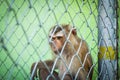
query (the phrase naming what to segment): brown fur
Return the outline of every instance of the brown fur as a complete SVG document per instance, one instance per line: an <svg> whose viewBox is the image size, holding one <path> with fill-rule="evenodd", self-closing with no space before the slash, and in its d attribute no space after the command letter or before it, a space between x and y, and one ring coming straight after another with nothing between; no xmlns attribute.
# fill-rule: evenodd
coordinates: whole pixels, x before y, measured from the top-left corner
<svg viewBox="0 0 120 80"><path fill-rule="evenodd" d="M62 79L64 73L66 72L66 74L64 77L64 80L71 80L75 78L76 74L80 68L79 74L78 72L77 80L85 80L87 76L92 65L92 59L90 54L87 53L90 53L89 52L86 42L78 37L77 34L76 30L74 29L69 25L62 25L60 26L55 25L54 27L50 29L50 33L49 33L52 38L51 34L52 32L54 36L55 36L52 41L54 42L54 44L50 43L51 48L56 55L57 55L61 53L61 55L56 64L55 69L56 67L59 71L58 75L59 76L55 76L57 75L54 71L53 74L58 80L58 77L61 79ZM41 74L39 75L43 77L42 79L44 79L49 75L47 74L51 74L47 71L46 66L41 62L39 62L36 70L42 70L46 71L45 75L46 74L48 75L44 76ZM52 61L44 61L48 67L51 72L51 70L52 69L54 62L54 60L50 60ZM59 40L59 36L56 36L57 32L58 33L58 35L61 30L63 34L64 32L64 36L60 36L60 38ZM92 72L93 72L91 69L90 75L88 79L92 79ZM34 63L31 68L31 74L33 70L33 68L35 65L35 63ZM33 77L33 78L37 75L37 71L36 71L35 72L35 73ZM86 59L86 61L85 58L86 54L88 54ZM85 61L85 63L83 66L84 59ZM56 48L54 48L54 45L56 45ZM69 67L69 69L67 73L66 70L67 72L68 67ZM64 44L65 46L63 50L63 48ZM68 40L66 43L67 38ZM63 52L60 51L64 50L63 51ZM57 28L55 27L57 26ZM58 37L58 39L56 38ZM63 60L64 58L64 62ZM45 68L46 70L44 70Z"/></svg>

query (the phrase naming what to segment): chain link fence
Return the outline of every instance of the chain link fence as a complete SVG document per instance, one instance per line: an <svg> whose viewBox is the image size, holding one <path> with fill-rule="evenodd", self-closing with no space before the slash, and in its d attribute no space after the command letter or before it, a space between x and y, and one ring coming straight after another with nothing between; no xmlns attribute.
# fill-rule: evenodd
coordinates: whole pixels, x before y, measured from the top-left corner
<svg viewBox="0 0 120 80"><path fill-rule="evenodd" d="M56 24L69 24L74 26L77 30L78 36L86 41L88 44L89 49L92 56L94 70L93 71L93 76L92 80L96 80L99 79L100 75L100 71L98 70L99 63L98 54L99 50L98 45L99 44L98 35L99 30L98 27L98 19L99 13L100 11L98 10L99 2L98 0L0 0L0 80L29 80L30 78L30 69L33 62L36 62L40 60L45 60L52 59L52 52L48 43L48 33L51 27L52 26ZM116 38L116 42L118 43L116 48L117 50L117 68L117 73L116 75L118 80L119 80L118 77L120 77L120 41L119 37L120 33L120 1L118 0L114 0L116 1L116 5L115 10L117 10L116 15L117 13L116 19L115 17L118 26L115 32L117 33ZM104 1L105 0L100 0L103 5ZM109 0L110 4L112 0ZM102 66L101 68L100 70L102 70ZM108 17L109 19L109 16L105 16ZM111 38L110 41L112 41ZM106 65L105 62L104 65ZM102 79L105 80L107 79Z"/></svg>
<svg viewBox="0 0 120 80"><path fill-rule="evenodd" d="M118 44L118 77L120 80L120 1L117 1L118 5L117 3L117 25L118 23L117 35L118 41L117 39L118 43L117 46Z"/></svg>

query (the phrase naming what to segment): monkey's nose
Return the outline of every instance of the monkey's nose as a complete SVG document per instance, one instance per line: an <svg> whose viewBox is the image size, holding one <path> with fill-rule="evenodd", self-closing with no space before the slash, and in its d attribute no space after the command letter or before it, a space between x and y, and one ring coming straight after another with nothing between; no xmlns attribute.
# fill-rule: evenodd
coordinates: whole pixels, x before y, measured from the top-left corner
<svg viewBox="0 0 120 80"><path fill-rule="evenodd" d="M49 44L51 45L55 45L55 41L49 40Z"/></svg>

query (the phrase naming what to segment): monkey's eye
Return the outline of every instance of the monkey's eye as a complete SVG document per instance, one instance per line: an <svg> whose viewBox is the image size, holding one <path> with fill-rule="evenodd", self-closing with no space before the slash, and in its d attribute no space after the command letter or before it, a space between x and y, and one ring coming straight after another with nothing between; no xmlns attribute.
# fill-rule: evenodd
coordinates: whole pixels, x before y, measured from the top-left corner
<svg viewBox="0 0 120 80"><path fill-rule="evenodd" d="M58 36L56 37L58 40L62 39L62 36Z"/></svg>
<svg viewBox="0 0 120 80"><path fill-rule="evenodd" d="M57 37L52 37L52 40L55 40L56 38Z"/></svg>
<svg viewBox="0 0 120 80"><path fill-rule="evenodd" d="M52 41L56 39L56 37L50 36L49 35L49 39L53 40Z"/></svg>

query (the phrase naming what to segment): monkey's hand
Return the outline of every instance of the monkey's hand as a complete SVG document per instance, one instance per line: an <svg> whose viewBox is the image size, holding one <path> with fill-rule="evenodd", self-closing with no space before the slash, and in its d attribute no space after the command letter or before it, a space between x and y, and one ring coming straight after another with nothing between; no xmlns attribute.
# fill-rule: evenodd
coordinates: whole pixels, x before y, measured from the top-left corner
<svg viewBox="0 0 120 80"><path fill-rule="evenodd" d="M53 76L51 76L49 71L45 68L44 68L40 70L39 73L39 78L42 80L60 80L60 79L57 72L55 71L54 70L52 75Z"/></svg>
<svg viewBox="0 0 120 80"><path fill-rule="evenodd" d="M71 74L66 74L63 80L73 80L71 76L69 75Z"/></svg>

